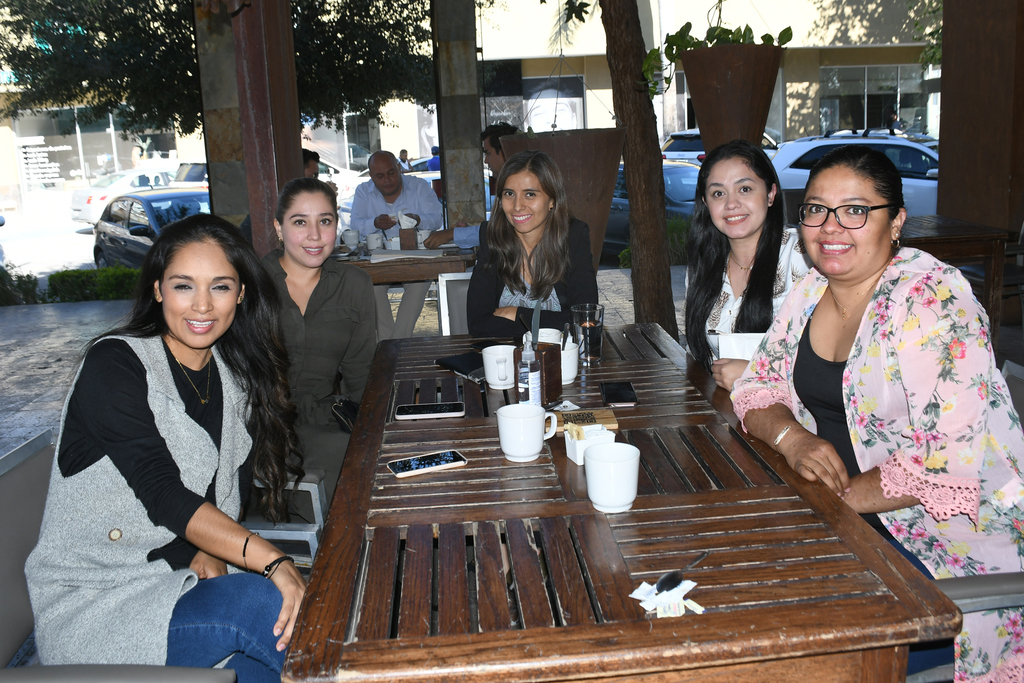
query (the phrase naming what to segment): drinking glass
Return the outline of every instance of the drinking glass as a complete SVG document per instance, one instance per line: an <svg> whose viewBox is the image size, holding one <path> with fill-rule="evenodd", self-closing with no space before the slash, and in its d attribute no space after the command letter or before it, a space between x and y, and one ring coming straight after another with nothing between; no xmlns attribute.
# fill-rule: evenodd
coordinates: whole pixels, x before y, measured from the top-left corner
<svg viewBox="0 0 1024 683"><path fill-rule="evenodd" d="M604 306L599 304L578 304L571 307L576 337L582 365L588 366L600 363L602 356L603 322Z"/></svg>

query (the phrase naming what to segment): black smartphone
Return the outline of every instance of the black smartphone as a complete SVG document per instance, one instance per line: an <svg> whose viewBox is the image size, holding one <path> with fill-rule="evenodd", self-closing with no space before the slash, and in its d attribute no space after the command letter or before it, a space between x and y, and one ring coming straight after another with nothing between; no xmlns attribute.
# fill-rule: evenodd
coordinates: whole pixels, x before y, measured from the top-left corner
<svg viewBox="0 0 1024 683"><path fill-rule="evenodd" d="M447 403L426 403L397 405L395 413L395 420L403 420L432 419L450 417L461 417L465 415L465 406L463 402L451 402Z"/></svg>
<svg viewBox="0 0 1024 683"><path fill-rule="evenodd" d="M466 457L456 450L447 450L395 460L388 463L388 468L395 476L400 478L464 466L469 462Z"/></svg>
<svg viewBox="0 0 1024 683"><path fill-rule="evenodd" d="M611 408L621 407L631 407L636 405L637 401L637 397L634 388L630 382L601 382L600 386L603 404Z"/></svg>

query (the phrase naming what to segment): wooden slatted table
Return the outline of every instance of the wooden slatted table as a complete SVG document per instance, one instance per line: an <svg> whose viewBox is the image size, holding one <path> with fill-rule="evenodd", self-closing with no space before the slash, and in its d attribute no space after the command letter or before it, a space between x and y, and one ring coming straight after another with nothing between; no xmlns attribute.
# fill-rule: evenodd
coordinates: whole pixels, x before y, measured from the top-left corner
<svg viewBox="0 0 1024 683"><path fill-rule="evenodd" d="M617 410L619 437L642 450L639 495L631 511L611 516L596 512L587 498L584 471L566 458L562 436L553 437L538 461L518 465L502 458L493 411L511 399L503 390L486 392L434 365L435 358L471 349L469 337L397 340L380 343L284 671L286 681L519 681L585 679L603 681L903 681L908 642L952 637L962 620L955 606L822 485L796 478L777 453L739 431L727 397L659 326L637 325L607 330L602 365L583 371L563 395L582 407L599 407L601 380L631 380L638 393L637 407ZM712 552L686 574L699 584L688 595L706 608L705 614L658 619L648 615L628 596L641 581L654 582L663 572L684 567L707 551ZM392 458L457 446L471 460L466 467L399 481L384 466ZM392 421L396 403L459 400L467 402L465 418L412 422Z"/></svg>
<svg viewBox="0 0 1024 683"><path fill-rule="evenodd" d="M395 259L372 263L368 260L342 261L360 268L369 273L374 284L388 284L396 282L427 281L437 280L440 273L462 273L475 263L476 255L470 251L455 251L431 258L409 258Z"/></svg>

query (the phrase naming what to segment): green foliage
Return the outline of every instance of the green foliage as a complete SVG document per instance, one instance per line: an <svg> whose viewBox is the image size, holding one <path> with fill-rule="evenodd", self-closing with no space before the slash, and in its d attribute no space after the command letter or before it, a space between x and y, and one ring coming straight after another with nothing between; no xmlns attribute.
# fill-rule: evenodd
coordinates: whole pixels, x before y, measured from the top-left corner
<svg viewBox="0 0 1024 683"><path fill-rule="evenodd" d="M666 230L668 239L670 266L683 265L687 264L688 260L686 243L690 222L688 218L668 218L666 225ZM625 269L632 268L631 255L631 249L628 247L619 254L619 267Z"/></svg>
<svg viewBox="0 0 1024 683"><path fill-rule="evenodd" d="M105 120L109 112L119 116L127 132L174 128L187 135L201 126L201 98L193 31L193 0L165 0L155 3L135 3L116 0L7 0L0 22L0 64L13 71L18 85L0 106L0 116L16 115L18 111L86 105L77 111L81 123ZM344 113L358 113L375 119L386 100L395 99L415 100L425 105L434 101L432 64L429 52L429 1L419 0L291 0L300 114L314 125L339 123Z"/></svg>
<svg viewBox="0 0 1024 683"><path fill-rule="evenodd" d="M942 33L943 5L942 0L908 0L908 6L910 13L914 18L914 25L915 29L913 37L914 41L922 41L926 43L919 60L924 65L940 65L942 58Z"/></svg>
<svg viewBox="0 0 1024 683"><path fill-rule="evenodd" d="M38 303L38 278L30 273L21 273L16 267L5 267L0 263L0 306Z"/></svg>
<svg viewBox="0 0 1024 683"><path fill-rule="evenodd" d="M50 275L48 288L44 296L45 301L49 303L61 303L100 300L132 299L139 276L139 270L119 266L91 270L63 270Z"/></svg>
<svg viewBox="0 0 1024 683"><path fill-rule="evenodd" d="M724 0L717 0L708 13L709 27L703 39L698 38L691 34L692 22L687 22L675 34L667 34L664 43L664 58L660 48L654 48L648 52L643 63L642 70L651 98L659 93L659 85L656 75L662 68L663 61L671 64L669 74L663 78L666 88L670 85L674 74L675 64L681 53L690 50L722 45L743 44L755 44L753 31L749 25L732 29L722 26L721 12ZM761 36L761 44L784 46L793 39L792 27L787 27L780 32L777 38L768 33Z"/></svg>

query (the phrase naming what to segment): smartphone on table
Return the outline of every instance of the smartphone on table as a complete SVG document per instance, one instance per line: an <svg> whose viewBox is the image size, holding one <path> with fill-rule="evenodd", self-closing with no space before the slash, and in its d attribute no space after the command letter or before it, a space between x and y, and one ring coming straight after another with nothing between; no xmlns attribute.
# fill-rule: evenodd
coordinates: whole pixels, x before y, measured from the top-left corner
<svg viewBox="0 0 1024 683"><path fill-rule="evenodd" d="M601 382L600 385L603 405L613 408L620 407L634 407L637 403L637 397L631 382Z"/></svg>
<svg viewBox="0 0 1024 683"><path fill-rule="evenodd" d="M391 461L386 466L396 477L401 478L465 466L468 462L466 457L456 450L445 450Z"/></svg>
<svg viewBox="0 0 1024 683"><path fill-rule="evenodd" d="M461 417L465 415L465 402L448 402L446 403L433 403L403 404L396 407L395 420L406 420L433 419L451 417Z"/></svg>

